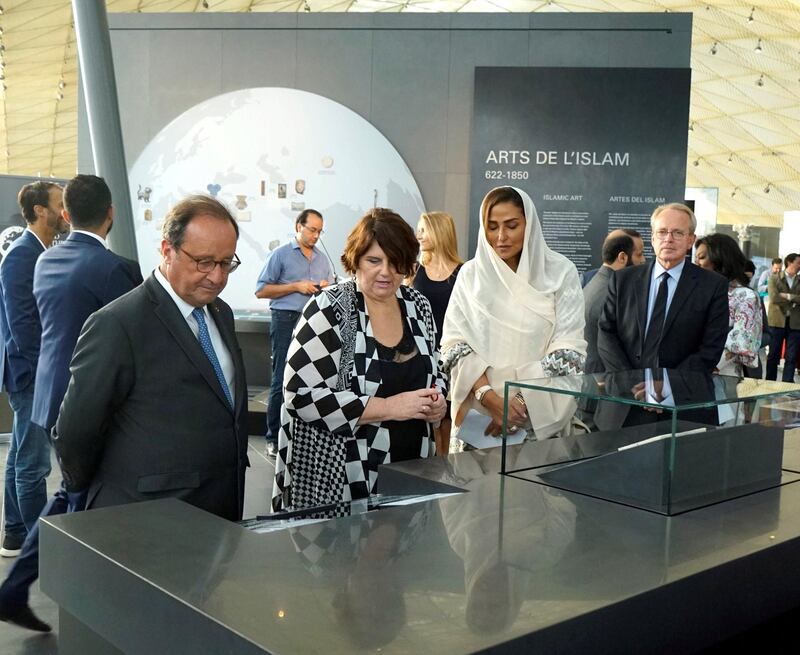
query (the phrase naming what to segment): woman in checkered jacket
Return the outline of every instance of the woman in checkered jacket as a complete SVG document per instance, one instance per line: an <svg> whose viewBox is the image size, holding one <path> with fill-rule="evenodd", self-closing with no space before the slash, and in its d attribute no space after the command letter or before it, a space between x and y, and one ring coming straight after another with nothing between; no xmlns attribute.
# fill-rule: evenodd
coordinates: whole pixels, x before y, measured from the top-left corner
<svg viewBox="0 0 800 655"><path fill-rule="evenodd" d="M284 403L272 503L274 510L325 507L329 513L346 502L376 493L380 464L433 455L435 449L432 429L445 415L446 382L438 367L435 324L429 301L416 290L401 285L403 278L411 273L419 248L413 229L392 210L376 208L362 218L348 236L342 258L344 268L354 279L323 289L308 302L295 329L284 372Z"/></svg>

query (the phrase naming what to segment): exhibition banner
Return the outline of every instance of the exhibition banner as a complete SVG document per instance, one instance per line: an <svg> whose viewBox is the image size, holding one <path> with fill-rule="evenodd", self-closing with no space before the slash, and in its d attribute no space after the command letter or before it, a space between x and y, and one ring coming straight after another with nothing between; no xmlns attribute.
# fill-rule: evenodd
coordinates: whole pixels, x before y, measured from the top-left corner
<svg viewBox="0 0 800 655"><path fill-rule="evenodd" d="M495 186L515 186L526 191L535 203L548 246L570 258L581 272L601 265L601 244L610 229L632 227L643 235L646 255L651 256L649 217L656 205L684 199L691 70L685 69L624 68L539 68L480 67L476 69L472 140L470 253L474 253L477 243L480 201Z"/></svg>

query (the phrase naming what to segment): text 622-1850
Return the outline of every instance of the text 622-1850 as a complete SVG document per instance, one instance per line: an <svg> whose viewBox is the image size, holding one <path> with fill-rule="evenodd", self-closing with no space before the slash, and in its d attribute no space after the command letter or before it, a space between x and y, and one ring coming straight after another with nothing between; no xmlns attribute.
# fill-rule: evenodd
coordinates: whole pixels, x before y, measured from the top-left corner
<svg viewBox="0 0 800 655"><path fill-rule="evenodd" d="M496 180L527 180L529 176L529 172L525 170L513 170L509 171L493 170L485 170L485 179Z"/></svg>

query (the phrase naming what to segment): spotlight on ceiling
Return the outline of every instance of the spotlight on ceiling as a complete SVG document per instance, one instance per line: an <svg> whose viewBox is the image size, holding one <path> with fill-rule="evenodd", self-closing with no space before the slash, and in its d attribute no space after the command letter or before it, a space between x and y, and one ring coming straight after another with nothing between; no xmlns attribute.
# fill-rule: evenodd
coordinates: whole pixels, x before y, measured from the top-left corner
<svg viewBox="0 0 800 655"><path fill-rule="evenodd" d="M712 55L716 55L718 51L718 42L715 41L712 46L710 50L710 52Z"/></svg>
<svg viewBox="0 0 800 655"><path fill-rule="evenodd" d="M767 183L767 184L764 188L764 192L765 194L769 194L771 189L771 183Z"/></svg>
<svg viewBox="0 0 800 655"><path fill-rule="evenodd" d="M3 15L4 13L4 9L1 4L0 7L0 15Z"/></svg>
<svg viewBox="0 0 800 655"><path fill-rule="evenodd" d="M63 79L59 81L58 86L59 89L62 90L65 88L65 83Z"/></svg>
<svg viewBox="0 0 800 655"><path fill-rule="evenodd" d="M754 17L755 7L752 7L751 10L750 14L747 20L748 23L752 23L754 21Z"/></svg>
<svg viewBox="0 0 800 655"><path fill-rule="evenodd" d="M202 5L204 9L209 9L209 4L208 0L203 0Z"/></svg>
<svg viewBox="0 0 800 655"><path fill-rule="evenodd" d="M759 78L756 82L756 85L760 87L763 87L764 85L764 76L762 73Z"/></svg>
<svg viewBox="0 0 800 655"><path fill-rule="evenodd" d="M305 13L309 13L312 11L311 7L307 1L303 3L305 4L304 5L303 10Z"/></svg>
<svg viewBox="0 0 800 655"><path fill-rule="evenodd" d="M697 159L693 161L693 165L696 167L698 167L700 163L700 161L701 160Z"/></svg>
<svg viewBox="0 0 800 655"><path fill-rule="evenodd" d="M727 161L729 164L732 163L733 159L733 155L732 152L729 156Z"/></svg>
<svg viewBox="0 0 800 655"><path fill-rule="evenodd" d="M733 198L735 197L737 193L738 187L735 187L731 192L731 198Z"/></svg>
<svg viewBox="0 0 800 655"><path fill-rule="evenodd" d="M755 46L754 50L756 53L761 53L763 50L762 45L762 41L759 37L756 47Z"/></svg>
<svg viewBox="0 0 800 655"><path fill-rule="evenodd" d="M688 129L690 131L694 131L694 122L691 122Z"/></svg>

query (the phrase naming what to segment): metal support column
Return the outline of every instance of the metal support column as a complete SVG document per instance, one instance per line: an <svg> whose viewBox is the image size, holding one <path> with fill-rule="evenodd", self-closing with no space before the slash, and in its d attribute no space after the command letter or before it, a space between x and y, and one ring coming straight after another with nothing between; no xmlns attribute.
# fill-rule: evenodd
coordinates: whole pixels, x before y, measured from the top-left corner
<svg viewBox="0 0 800 655"><path fill-rule="evenodd" d="M103 177L111 189L115 212L114 228L109 235L109 244L115 252L128 258L138 260L120 118L106 9L104 0L72 0L72 5L79 57L80 72L86 102L93 155L96 174Z"/></svg>

